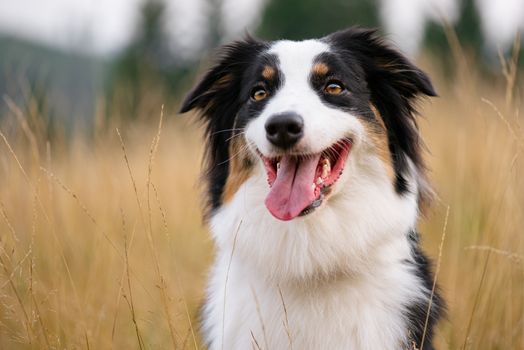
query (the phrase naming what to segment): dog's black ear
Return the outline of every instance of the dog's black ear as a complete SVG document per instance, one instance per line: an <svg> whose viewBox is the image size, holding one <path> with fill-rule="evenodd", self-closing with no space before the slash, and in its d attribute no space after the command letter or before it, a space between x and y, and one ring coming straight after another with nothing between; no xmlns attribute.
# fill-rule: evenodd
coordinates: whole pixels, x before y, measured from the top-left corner
<svg viewBox="0 0 524 350"><path fill-rule="evenodd" d="M234 42L221 48L218 54L217 64L208 71L197 85L185 98L180 109L180 113L184 113L194 109L200 110L200 116L205 128L205 139L207 144L204 159L204 177L207 181L208 199L206 204L208 212L219 207L228 174L230 157L229 146L236 116L241 106L240 91L242 91L242 81L245 73L261 51L266 49L267 45L248 36L243 40Z"/></svg>
<svg viewBox="0 0 524 350"><path fill-rule="evenodd" d="M179 113L184 113L196 108L202 110L204 115L214 114L217 109L225 109L236 102L240 88L241 79L247 67L254 57L258 53L265 47L265 43L256 40L248 35L244 40L240 40L224 46L219 50L217 62L214 67L210 69L192 91L191 90L182 103Z"/></svg>
<svg viewBox="0 0 524 350"><path fill-rule="evenodd" d="M424 177L425 169L422 154L422 141L417 128L415 101L416 97L421 95L436 96L436 93L428 76L398 51L383 41L377 34L377 30L354 27L334 33L324 39L333 49L338 51L347 62L356 62L362 68L370 95L370 103L376 107L384 122L387 130L389 147L391 153L396 176L395 185L398 194L402 194L410 190L406 176L410 173L410 161L417 168L420 178ZM429 202L431 192L428 186L419 185L419 203Z"/></svg>
<svg viewBox="0 0 524 350"><path fill-rule="evenodd" d="M428 76L411 62L397 50L393 48L382 40L377 33L377 29L366 29L357 27L353 27L342 31L336 32L325 38L330 44L339 49L346 51L359 61L365 72L368 84L379 84L390 87L397 91L403 98L410 99L418 95L423 94L429 96L437 96L435 90ZM370 87L373 92L373 86Z"/></svg>

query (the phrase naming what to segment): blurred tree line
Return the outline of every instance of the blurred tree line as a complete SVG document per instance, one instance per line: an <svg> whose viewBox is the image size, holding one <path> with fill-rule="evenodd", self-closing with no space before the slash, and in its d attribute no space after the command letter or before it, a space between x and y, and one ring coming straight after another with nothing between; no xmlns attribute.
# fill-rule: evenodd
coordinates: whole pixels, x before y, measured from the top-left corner
<svg viewBox="0 0 524 350"><path fill-rule="evenodd" d="M112 115L116 108L123 117L136 118L140 113L140 106L144 97L150 95L151 91L158 92L162 95L169 94L178 94L181 83L185 81L192 69L191 65L180 61L170 49L169 40L165 30L166 4L160 0L147 0L140 10L140 18L133 39L130 43L113 62L110 66L106 84L107 115Z"/></svg>
<svg viewBox="0 0 524 350"><path fill-rule="evenodd" d="M126 114L132 116L144 92L150 91L151 86L160 89L171 96L179 96L184 88L187 88L194 77L197 62L182 60L177 53L170 50L164 24L166 13L165 3L161 0L148 0L142 5L141 18L134 39L113 63L107 86L110 100L120 105L124 98L129 109ZM379 0L324 0L320 6L317 0L269 0L264 9L261 22L254 34L262 38L271 40L280 38L299 39L321 36L350 25L358 25L372 27L380 27L378 15ZM463 0L459 20L453 27L465 51L479 57L485 57L483 50L483 40L480 25L479 15L474 4L474 0ZM424 47L432 56L438 58L443 67L448 67L447 71L452 74L453 59L450 50L449 41L442 26L433 22L428 25L425 34ZM222 41L217 18L211 18L207 45L210 51ZM217 14L220 1L210 1L215 8L211 13ZM202 57L208 57L210 52L203 52Z"/></svg>
<svg viewBox="0 0 524 350"><path fill-rule="evenodd" d="M28 105L26 95L36 96L33 109L46 116L62 115L60 123L65 125L72 120L87 120L97 113L100 100L106 108L103 115L128 119L158 115L159 106L165 104L171 110L175 110L182 95L194 81L199 67L207 66L209 62L200 62L210 58L211 52L225 40L221 24L220 12L221 0L206 0L211 8L208 21L205 48L195 59L189 59L174 49L166 29L166 23L177 20L176 15L170 14L168 19L166 0L145 0L141 3L140 14L131 42L116 56L109 59L89 58L38 47L34 45L22 45L0 38L0 52L11 53L0 55L0 89L0 95L10 95L18 105ZM258 27L251 32L256 36L270 40L285 38L296 39L319 37L351 25L359 25L369 27L380 27L379 9L381 0L325 0L321 3L317 0L266 0ZM498 57L488 56L485 51L479 16L474 0L462 0L459 21L452 27L465 52L476 58L471 63L489 77L501 72ZM440 23L430 22L426 28L423 49L442 66L449 76L454 76L457 65L450 49L449 34ZM20 64L20 57L33 57L35 61L45 61L49 72L45 80L35 70L26 70L28 83L33 84L20 93L7 84L14 80L3 72L15 73L14 66L37 67L34 62ZM524 65L524 55L521 48L520 67ZM0 100L0 113L5 109Z"/></svg>
<svg viewBox="0 0 524 350"><path fill-rule="evenodd" d="M136 118L136 111L144 92L150 92L153 87L173 96L179 96L193 79L198 62L181 59L177 52L169 51L168 37L165 32L166 6L163 0L145 0L140 11L140 19L132 42L124 49L111 66L106 87L108 99L113 106L127 105L126 110L121 113ZM319 36L347 26L351 23L375 27L378 23L375 1L359 1L325 0L321 7L316 0L290 0L282 1L272 0L266 5L259 28L253 34L262 38L271 39L283 38L296 39ZM215 8L211 11L212 15L209 21L208 50L201 56L207 58L210 52L223 41L218 16L220 1L210 1Z"/></svg>

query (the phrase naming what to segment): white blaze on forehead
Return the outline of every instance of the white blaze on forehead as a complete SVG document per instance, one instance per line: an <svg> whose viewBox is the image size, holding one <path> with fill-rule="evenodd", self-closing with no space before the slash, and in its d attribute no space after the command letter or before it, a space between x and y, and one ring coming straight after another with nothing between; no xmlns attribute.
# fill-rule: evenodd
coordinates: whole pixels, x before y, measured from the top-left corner
<svg viewBox="0 0 524 350"><path fill-rule="evenodd" d="M321 53L329 51L329 46L325 43L318 40L292 41L282 40L273 44L269 51L270 54L275 54L279 60L279 67L284 77L284 86L289 82L294 82L298 80L302 83L307 82L315 58ZM304 85L308 86L309 84Z"/></svg>

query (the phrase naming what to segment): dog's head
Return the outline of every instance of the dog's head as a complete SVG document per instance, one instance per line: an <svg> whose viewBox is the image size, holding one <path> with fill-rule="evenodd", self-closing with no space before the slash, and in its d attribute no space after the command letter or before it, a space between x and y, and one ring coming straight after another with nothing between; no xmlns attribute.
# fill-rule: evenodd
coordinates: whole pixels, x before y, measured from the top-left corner
<svg viewBox="0 0 524 350"><path fill-rule="evenodd" d="M207 128L207 173L210 213L230 201L248 179L263 172L268 181L265 185L265 207L278 220L291 220L322 210L332 199L344 193L344 189L353 186L390 186L399 197L414 193L419 205L427 199L430 191L424 179L424 166L421 155L421 145L414 110L415 98L420 95L436 96L433 87L427 76L397 51L383 42L373 30L350 28L318 40L262 42L250 38L235 42L223 48L217 63L186 98L180 112L186 112L195 108L200 109Z"/></svg>

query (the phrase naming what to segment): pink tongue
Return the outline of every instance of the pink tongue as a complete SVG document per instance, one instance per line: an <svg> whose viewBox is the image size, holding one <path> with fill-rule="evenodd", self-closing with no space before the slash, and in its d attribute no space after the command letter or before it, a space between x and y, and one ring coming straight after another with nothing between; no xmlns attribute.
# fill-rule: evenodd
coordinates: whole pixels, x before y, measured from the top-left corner
<svg viewBox="0 0 524 350"><path fill-rule="evenodd" d="M299 162L295 157L284 156L280 161L280 167L277 171L277 176L265 201L266 206L273 216L281 220L291 220L297 216L316 199L315 192L315 188L312 186L315 180L316 171L320 158L320 154L306 159L301 159Z"/></svg>

